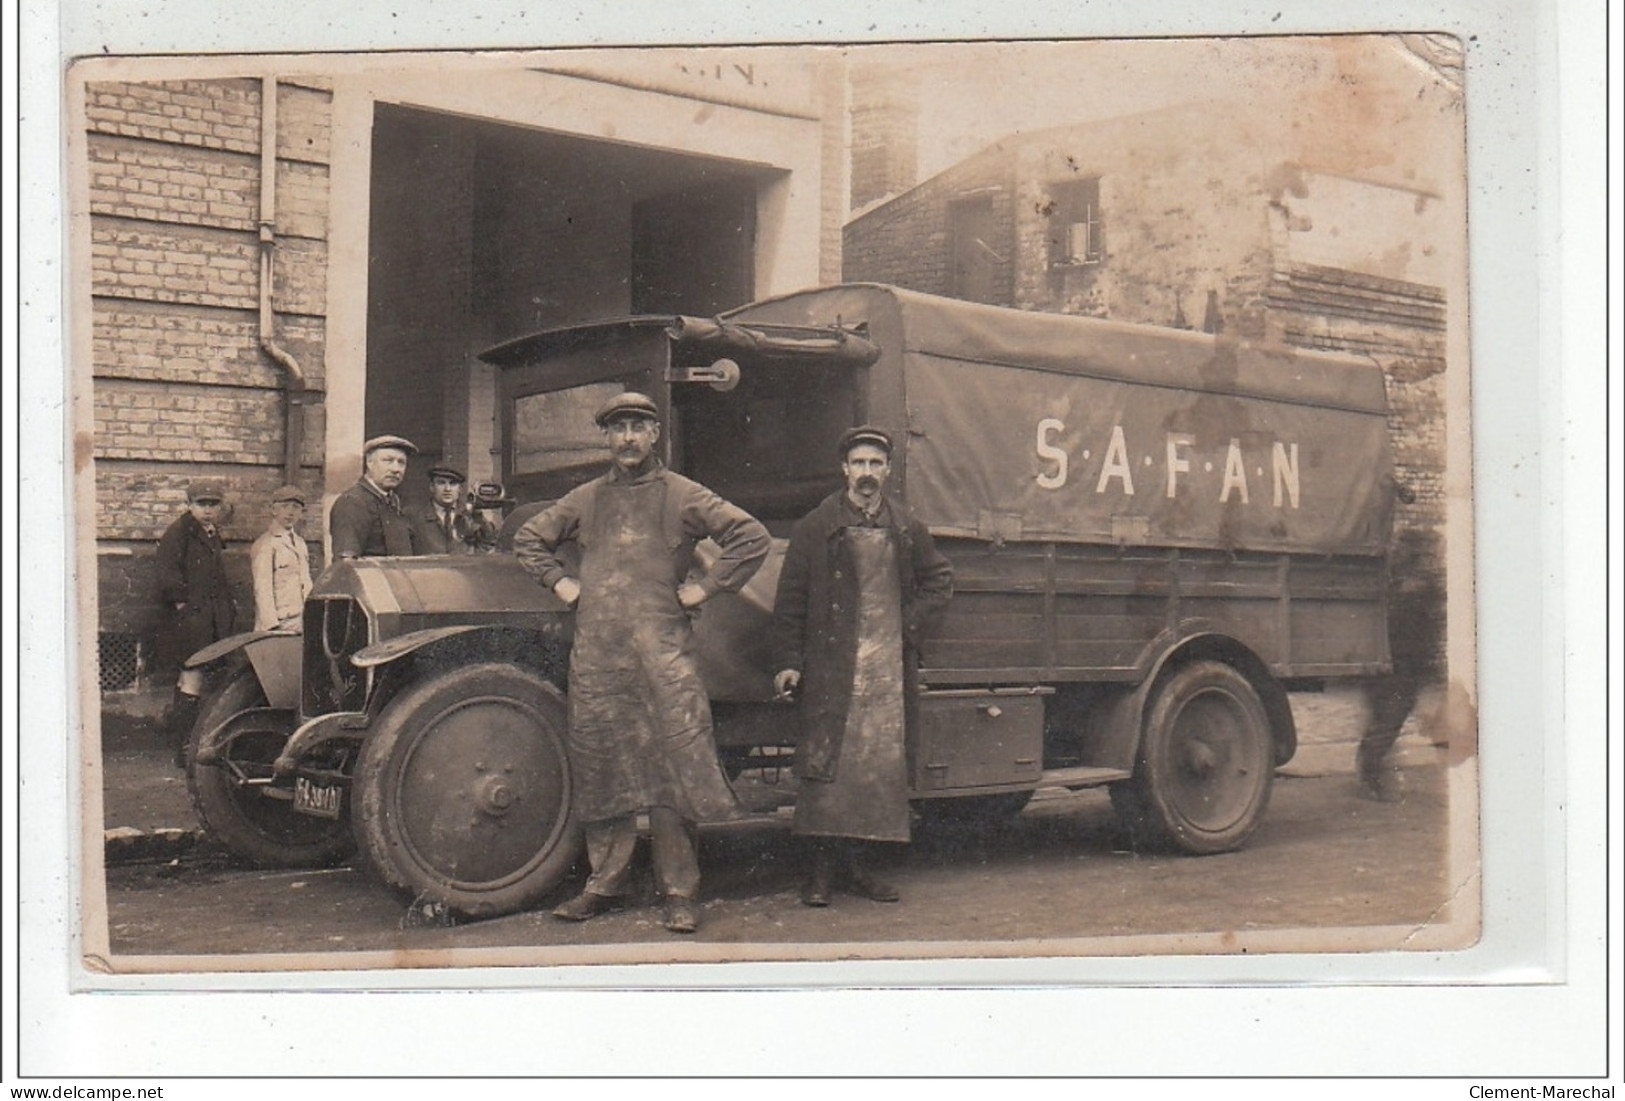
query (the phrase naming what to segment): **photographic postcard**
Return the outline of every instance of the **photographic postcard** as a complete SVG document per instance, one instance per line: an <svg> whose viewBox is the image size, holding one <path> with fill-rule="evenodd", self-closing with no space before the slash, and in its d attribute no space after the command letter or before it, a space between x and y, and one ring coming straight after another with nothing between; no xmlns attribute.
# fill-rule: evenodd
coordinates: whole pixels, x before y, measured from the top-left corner
<svg viewBox="0 0 1625 1101"><path fill-rule="evenodd" d="M1156 39L1113 26L1107 38L376 53L176 54L75 59L65 82L66 339L74 446L72 691L78 693L75 990L286 992L316 990L973 987L986 1007L1017 990L1245 983L1472 984L1490 973L1552 974L1486 920L1485 863L1530 874L1552 850L1505 838L1525 811L1480 820L1478 646L1484 576L1474 548L1474 385L1519 342L1482 350L1480 272L1470 302L1467 208L1495 209L1467 167L1475 38L1424 30ZM580 923L553 916L586 882L567 715L574 616L512 556L515 530L612 461L592 412L623 388L654 394L665 463L758 516L773 541L764 566L688 620L722 772L746 813L699 825L698 932L670 932L643 836L625 906ZM843 484L840 430L865 421L891 434L892 494L920 520L954 571L954 596L920 642L902 773L909 843L873 846L870 866L902 896L884 903L838 882L827 907L804 904L811 850L796 830L798 709L773 696L772 612L794 523ZM366 440L410 439L402 511L429 505L434 467L458 471L461 511L502 531L489 554L335 559L332 506L363 477ZM203 494L233 620L188 681L159 547ZM315 591L284 631L255 639L254 549L292 485ZM487 767L519 709L551 748ZM177 688L201 689L183 769L174 764ZM1362 775L1361 736L1397 708L1391 747ZM1532 927L1562 912L1529 895Z"/></svg>
<svg viewBox="0 0 1625 1101"><path fill-rule="evenodd" d="M549 51L517 54L87 59L70 72L74 320L86 758L86 965L115 972L412 966L1355 952L1468 948L1479 930L1472 612L1458 579L1471 571L1463 44L1447 35L1390 34L1263 38ZM593 409L622 390L652 392L664 432L655 456L761 520L772 543L754 577L681 626L742 818L700 822L699 934L673 937L661 924L662 880L631 874L617 912L576 924L550 913L583 883L582 836L602 782L634 789L631 830L651 834L644 799L687 805L644 768L602 780L585 760L574 677L602 644L511 553L522 522L603 471L609 455ZM799 898L816 831L806 835L805 708L774 705L775 596L793 526L841 484L841 432L866 421L887 430L893 504L928 528L955 579L946 611L906 650L889 791L901 828L861 821L849 831L905 896L894 906L837 885L829 906ZM456 471L455 509L490 530L492 547L381 541L339 517L374 472L364 442L403 441L402 516L429 509L433 470ZM633 600L603 631L632 638L651 614ZM271 563L273 543L298 536L303 557ZM296 508L292 536L273 496L281 485ZM666 753L647 739L596 752Z"/></svg>

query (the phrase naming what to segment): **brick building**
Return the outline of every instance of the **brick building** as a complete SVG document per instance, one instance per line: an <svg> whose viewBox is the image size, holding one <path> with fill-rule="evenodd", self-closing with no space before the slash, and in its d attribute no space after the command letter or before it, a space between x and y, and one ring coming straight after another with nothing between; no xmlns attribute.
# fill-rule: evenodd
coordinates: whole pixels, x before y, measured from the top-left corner
<svg viewBox="0 0 1625 1101"><path fill-rule="evenodd" d="M1362 84L1357 102L1369 125L1332 125L1349 114L1348 92L1333 81L1323 93L1269 110L1219 100L1009 136L924 181L880 199L896 169L853 162L853 216L845 227L844 277L1008 306L1230 333L1244 338L1372 355L1387 371L1397 475L1417 496L1398 510L1394 570L1422 588L1423 662L1428 672L1441 672L1445 653L1445 374L1448 327L1464 325L1464 314L1452 314L1447 292L1460 281L1466 221L1461 198L1463 131L1459 88L1430 69L1401 62ZM896 113L859 108L855 92L853 121L896 127ZM1408 163L1395 154L1406 149L1428 149L1432 163Z"/></svg>
<svg viewBox="0 0 1625 1101"><path fill-rule="evenodd" d="M95 545L96 651L85 640L85 665L98 659L103 690L139 686L154 627L152 553L163 530L184 508L186 483L202 475L223 479L235 508L223 527L240 610L251 614L245 549L264 526L270 491L295 480L319 501L304 525L319 560L327 503L359 475L361 441L382 431L406 434L424 451L416 469L444 460L479 480L494 476L494 375L474 354L496 342L546 327L635 312L712 312L764 295L837 278L846 187L844 78L823 61L706 51L547 55L506 69L475 58L334 63L321 73L257 71L243 59L93 60L74 67L69 96L83 127L70 136L74 181L74 355L81 448L78 530Z"/></svg>

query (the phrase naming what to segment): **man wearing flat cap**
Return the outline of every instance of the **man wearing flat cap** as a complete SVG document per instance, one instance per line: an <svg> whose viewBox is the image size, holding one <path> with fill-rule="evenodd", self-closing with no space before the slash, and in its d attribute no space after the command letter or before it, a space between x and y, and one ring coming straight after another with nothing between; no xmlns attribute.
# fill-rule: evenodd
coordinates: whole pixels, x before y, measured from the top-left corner
<svg viewBox="0 0 1625 1101"><path fill-rule="evenodd" d="M255 631L280 630L297 632L301 630L304 600L313 587L307 543L297 530L306 508L305 494L297 486L284 485L272 493L268 526L249 550L255 600Z"/></svg>
<svg viewBox="0 0 1625 1101"><path fill-rule="evenodd" d="M515 553L528 572L577 612L569 676L568 742L574 773L576 807L585 827L591 873L581 894L555 909L555 917L580 922L619 906L629 891L639 814L648 815L654 876L663 901L662 922L669 931L692 934L697 927L699 882L694 823L734 816L739 809L717 760L709 704L696 663L690 615L717 592L739 590L759 568L771 544L761 523L699 484L667 470L654 451L662 430L654 401L630 391L610 399L595 416L613 458L609 472L577 488L528 521L515 536ZM721 551L708 573L689 580L696 543L709 536ZM560 549L570 541L581 551L578 575Z"/></svg>
<svg viewBox="0 0 1625 1101"><path fill-rule="evenodd" d="M803 726L793 769L799 781L792 831L805 840L810 865L800 898L808 906L827 907L836 888L876 901L897 902L898 890L872 873L871 854L877 843L910 840L910 814L904 738L917 697L918 647L952 596L952 568L937 550L928 529L883 491L891 472L892 438L882 429L864 426L846 431L838 446L846 485L819 504L792 531L775 598L776 692L782 697L798 696Z"/></svg>
<svg viewBox="0 0 1625 1101"><path fill-rule="evenodd" d="M412 522L405 513L397 492L405 476L410 456L417 453L417 447L403 437L387 435L369 439L363 446L363 474L359 481L336 498L329 514L331 559L360 557L409 556L421 552L416 547Z"/></svg>
<svg viewBox="0 0 1625 1101"><path fill-rule="evenodd" d="M489 550L495 546L496 533L493 527L471 511L464 499L465 476L458 469L441 465L429 469L430 501L415 511L414 543L418 554L468 554Z"/></svg>
<svg viewBox="0 0 1625 1101"><path fill-rule="evenodd" d="M187 510L171 523L159 541L154 559L161 615L154 660L159 669L176 670L189 655L232 633L237 612L225 571L223 538L219 532L225 503L224 484L212 478L192 481L187 490ZM187 748L203 688L202 674L181 669L165 724L175 753L175 767L185 768Z"/></svg>

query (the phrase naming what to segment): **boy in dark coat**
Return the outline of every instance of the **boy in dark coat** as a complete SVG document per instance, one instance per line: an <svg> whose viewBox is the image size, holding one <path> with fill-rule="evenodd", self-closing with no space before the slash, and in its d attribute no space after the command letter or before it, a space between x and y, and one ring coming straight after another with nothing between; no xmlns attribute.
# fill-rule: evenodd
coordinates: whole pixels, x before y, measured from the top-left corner
<svg viewBox="0 0 1625 1101"><path fill-rule="evenodd" d="M204 478L188 485L188 510L176 519L161 537L154 560L161 613L155 657L159 669L175 669L193 653L232 633L237 612L224 569L224 542L218 530L225 502L222 483ZM174 748L176 768L185 768L187 748L202 689L200 673L181 670L165 725Z"/></svg>

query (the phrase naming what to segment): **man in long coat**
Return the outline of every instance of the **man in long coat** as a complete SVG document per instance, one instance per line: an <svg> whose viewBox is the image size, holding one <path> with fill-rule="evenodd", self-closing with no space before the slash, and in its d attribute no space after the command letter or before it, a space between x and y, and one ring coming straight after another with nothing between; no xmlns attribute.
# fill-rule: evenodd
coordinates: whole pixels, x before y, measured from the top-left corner
<svg viewBox="0 0 1625 1101"><path fill-rule="evenodd" d="M937 550L927 528L883 492L891 471L892 439L882 429L866 426L845 432L839 446L846 486L825 499L793 528L775 599L776 691L783 697L799 691L803 730L794 765L799 782L792 832L809 840L811 867L801 897L808 906L828 906L835 884L874 901L897 901L899 892L870 871L867 849L875 842L908 842L910 833L905 735L915 705L919 644L952 595L952 568Z"/></svg>
<svg viewBox="0 0 1625 1101"><path fill-rule="evenodd" d="M187 486L188 508L164 531L155 554L155 569L161 617L154 660L161 670L176 670L189 655L232 633L237 610L225 572L223 539L219 531L224 503L223 484L213 479L199 479ZM185 768L188 744L203 688L201 673L181 669L165 724L173 747L176 768Z"/></svg>
<svg viewBox="0 0 1625 1101"><path fill-rule="evenodd" d="M1444 602L1427 570L1419 568L1427 553L1418 534L1396 529L1391 537L1386 569L1387 624L1392 672L1368 678L1363 683L1366 707L1365 724L1356 754L1359 795L1385 804L1403 801L1404 791L1401 775L1390 758L1391 752L1426 683L1440 676L1433 640L1443 633L1437 618ZM1388 480L1395 502L1407 505L1415 503L1414 490L1390 476Z"/></svg>
<svg viewBox="0 0 1625 1101"><path fill-rule="evenodd" d="M410 456L417 453L417 447L401 436L388 435L368 439L363 446L363 473L360 479L336 498L329 512L330 559L358 557L407 556L422 553L416 546L414 526L406 514L397 492L405 476Z"/></svg>
<svg viewBox="0 0 1625 1101"><path fill-rule="evenodd" d="M720 591L736 591L750 579L769 552L770 538L762 524L701 485L667 470L653 451L660 434L657 406L645 395L627 392L608 401L595 416L613 455L609 472L571 492L527 522L515 536L515 552L527 571L577 611L569 677L568 742L591 871L583 892L553 911L560 919L582 921L616 907L629 891L639 813L648 814L652 862L666 928L679 934L696 931L699 878L693 823L730 817L739 809L716 758L709 702L698 672L689 614ZM696 543L707 536L716 542L721 554L707 575L687 581ZM577 577L560 548L573 541L581 553Z"/></svg>

